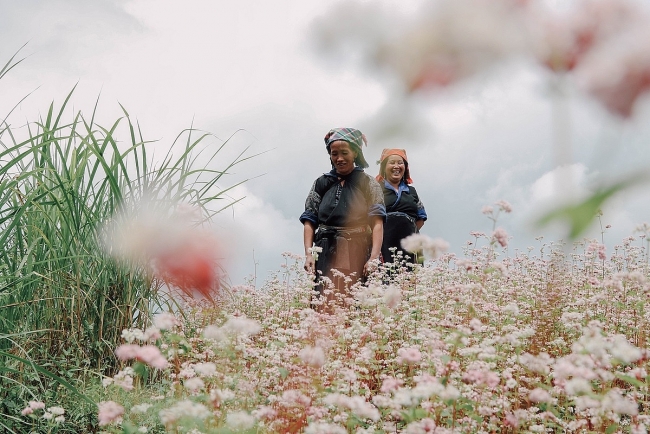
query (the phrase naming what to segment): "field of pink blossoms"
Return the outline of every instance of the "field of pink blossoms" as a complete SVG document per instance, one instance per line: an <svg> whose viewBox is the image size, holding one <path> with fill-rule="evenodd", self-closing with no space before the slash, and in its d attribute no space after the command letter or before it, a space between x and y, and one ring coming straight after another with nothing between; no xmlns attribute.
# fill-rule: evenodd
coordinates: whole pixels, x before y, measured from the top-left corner
<svg viewBox="0 0 650 434"><path fill-rule="evenodd" d="M253 433L301 432L308 433L557 433L561 432L646 433L650 422L648 383L650 314L646 309L650 288L646 232L626 239L608 253L600 243L588 239L569 248L561 243L543 243L525 252L509 252L502 228L490 234L473 233L462 258L449 253L406 270L379 268L365 285L354 286L334 315L320 314L311 307L311 281L302 270L303 258L287 253L284 269L261 289L241 285L221 295L216 304L188 300L183 313L159 313L147 330L125 330L115 356L124 362L117 376L105 378L98 416L104 432ZM423 239L424 248L437 243Z"/></svg>

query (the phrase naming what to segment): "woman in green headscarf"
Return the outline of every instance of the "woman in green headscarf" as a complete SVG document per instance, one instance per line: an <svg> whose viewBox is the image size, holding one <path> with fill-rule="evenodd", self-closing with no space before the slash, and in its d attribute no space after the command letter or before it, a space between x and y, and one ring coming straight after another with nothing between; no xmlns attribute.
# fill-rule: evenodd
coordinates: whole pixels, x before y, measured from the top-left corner
<svg viewBox="0 0 650 434"><path fill-rule="evenodd" d="M346 296L348 287L369 271L373 261L378 260L380 255L383 236L383 224L386 214L382 190L379 184L374 178L362 171L369 166L362 153L362 145L366 143L365 136L358 130L350 128L337 128L329 131L325 137L326 148L332 165L332 170L316 179L308 195L305 205L305 210L299 219L304 225L305 268L307 272L316 274L318 284L316 288L321 295L326 295L322 301L326 304L322 310L331 311L330 304L334 302L337 293ZM333 292L327 294L324 277L333 283Z"/></svg>

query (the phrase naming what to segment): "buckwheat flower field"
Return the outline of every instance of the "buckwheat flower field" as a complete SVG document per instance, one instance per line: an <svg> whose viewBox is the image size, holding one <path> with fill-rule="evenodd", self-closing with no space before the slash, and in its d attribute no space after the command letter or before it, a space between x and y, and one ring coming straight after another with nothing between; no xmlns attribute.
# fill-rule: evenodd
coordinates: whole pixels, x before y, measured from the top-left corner
<svg viewBox="0 0 650 434"><path fill-rule="evenodd" d="M542 243L526 252L513 252L501 246L501 235L474 234L475 240L468 245L462 258L449 253L414 267L379 267L365 284L356 284L333 315L318 313L311 295L312 281L302 270L303 258L285 252L286 266L261 289L243 285L221 293L215 304L188 299L182 313L159 313L147 330L125 330L123 343L115 353L124 361L117 376L105 379L99 413L100 426L107 432L232 432L379 433L608 432L645 433L650 422L647 372L650 367L648 345L649 315L645 306L650 291L646 234L628 238L606 254L603 245L591 239L569 246L559 243ZM169 364L156 363L161 353Z"/></svg>

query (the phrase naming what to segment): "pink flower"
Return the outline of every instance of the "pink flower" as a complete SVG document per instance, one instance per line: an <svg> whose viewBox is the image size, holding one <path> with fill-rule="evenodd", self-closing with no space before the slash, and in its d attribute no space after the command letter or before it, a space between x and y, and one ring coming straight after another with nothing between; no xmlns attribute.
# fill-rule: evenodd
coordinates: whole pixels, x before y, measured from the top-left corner
<svg viewBox="0 0 650 434"><path fill-rule="evenodd" d="M30 407L29 406L25 408L21 411L21 413L24 417L25 416L33 413L34 410Z"/></svg>
<svg viewBox="0 0 650 434"><path fill-rule="evenodd" d="M511 213L512 211L512 207L510 203L504 200L500 200L495 203L499 208L501 210L506 213Z"/></svg>
<svg viewBox="0 0 650 434"><path fill-rule="evenodd" d="M128 360L135 359L143 362L157 369L164 369L168 366L168 362L157 347L152 345L146 345L141 347L137 345L129 344L125 344L117 348L115 353L119 360Z"/></svg>
<svg viewBox="0 0 650 434"><path fill-rule="evenodd" d="M386 393L397 390L404 384L403 380L392 377L388 377L384 379L384 380L381 387L381 392Z"/></svg>
<svg viewBox="0 0 650 434"><path fill-rule="evenodd" d="M140 347L134 344L123 344L118 347L115 351L116 357L120 360L124 361L136 358Z"/></svg>
<svg viewBox="0 0 650 434"><path fill-rule="evenodd" d="M308 365L318 368L322 367L325 362L325 355L323 349L319 347L305 347L300 351L299 356L302 361Z"/></svg>
<svg viewBox="0 0 650 434"><path fill-rule="evenodd" d="M553 400L552 399L551 395L545 390L540 388L536 388L529 393L529 398L532 402L537 403L549 403Z"/></svg>
<svg viewBox="0 0 650 434"><path fill-rule="evenodd" d="M29 401L29 407L33 409L33 410L44 409L45 409L45 405L43 402L37 401Z"/></svg>
<svg viewBox="0 0 650 434"><path fill-rule="evenodd" d="M398 349L398 353L397 362L400 363L412 364L420 361L422 357L421 353L418 348L413 347L408 348L402 348Z"/></svg>
<svg viewBox="0 0 650 434"><path fill-rule="evenodd" d="M529 11L537 17L531 17L531 22L536 28L534 34L538 37L535 41L535 47L537 56L544 65L555 71L571 71L578 67L585 58L590 55L591 51L627 30L630 25L639 21L640 10L634 3L626 0L602 0L600 1L578 1L563 14L533 9Z"/></svg>
<svg viewBox="0 0 650 434"><path fill-rule="evenodd" d="M198 209L182 204L170 215L165 205L154 201L145 202L139 209L116 217L115 221L104 230L104 240L108 251L120 258L141 263L150 267L154 275L169 285L179 289L191 297L196 292L211 300L214 293L219 290L219 243L214 234L197 226L195 220L200 219Z"/></svg>
<svg viewBox="0 0 650 434"><path fill-rule="evenodd" d="M505 426L509 426L514 428L518 428L520 423L519 420L516 415L512 413L508 413L505 418L504 423Z"/></svg>
<svg viewBox="0 0 650 434"><path fill-rule="evenodd" d="M103 401L98 404L99 409L98 416L99 422L99 426L104 426L114 422L118 421L124 413L124 409L125 408L113 401Z"/></svg>
<svg viewBox="0 0 650 434"><path fill-rule="evenodd" d="M503 247L506 247L508 244L508 235L505 229L498 227L494 232L492 236L492 239L497 242Z"/></svg>
<svg viewBox="0 0 650 434"><path fill-rule="evenodd" d="M169 330L177 326L181 325L180 321L176 317L176 316L169 312L165 312L155 315L153 320L154 326L161 330Z"/></svg>
<svg viewBox="0 0 650 434"><path fill-rule="evenodd" d="M157 347L152 345L145 345L147 346L140 347L137 353L136 359L142 361L147 364L155 368L160 369L164 369L168 366L168 362Z"/></svg>

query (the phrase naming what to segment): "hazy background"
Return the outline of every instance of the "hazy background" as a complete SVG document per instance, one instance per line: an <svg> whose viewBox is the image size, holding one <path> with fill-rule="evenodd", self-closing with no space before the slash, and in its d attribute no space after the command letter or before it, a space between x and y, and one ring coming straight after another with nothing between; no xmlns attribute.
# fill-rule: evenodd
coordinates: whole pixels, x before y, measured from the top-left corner
<svg viewBox="0 0 650 434"><path fill-rule="evenodd" d="M504 198L514 206L513 214L502 216L499 223L513 236L510 252L539 246L538 235L548 242L562 236L559 230L532 228L533 218L553 200L552 113L548 76L535 65L517 61L451 88L405 101L395 97L390 80L355 67L341 58L323 54L314 41L314 23L339 2L319 0L194 0L181 2L161 0L77 0L0 0L0 62L5 63L24 43L29 42L19 55L28 57L0 82L0 114L4 117L26 94L33 92L8 119L14 129L45 114L50 103L60 104L76 83L72 106L90 114L99 95L98 123L112 123L120 114L119 101L139 123L146 140L158 140L152 147L161 158L183 128L191 126L214 133L211 147L233 136L227 152L219 155L225 161L247 146L260 155L237 167L222 187L257 176L232 192L232 198L246 198L216 219L215 228L226 241L231 281L236 285L256 271L258 284L283 262L282 252L302 253L302 227L298 220L313 179L330 168L322 138L331 127L348 126L361 129L370 141L365 153L373 176L377 171L376 162L384 146L407 148L413 180L430 216L422 232L449 241L452 252L461 253L471 231L491 232L492 224L480 211L483 206ZM588 191L596 180L611 179L634 168L649 169L650 107L646 98L637 105L634 118L624 122L613 117L576 90L569 96L569 115L574 165L568 166L579 190ZM611 225L604 236L609 252L639 224L650 220L650 197L647 184L618 197L603 210L602 225ZM414 8L418 1L376 2L405 10ZM594 228L589 235L600 239L600 228Z"/></svg>

